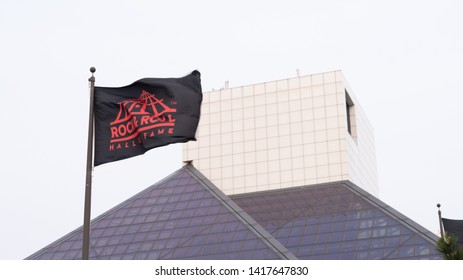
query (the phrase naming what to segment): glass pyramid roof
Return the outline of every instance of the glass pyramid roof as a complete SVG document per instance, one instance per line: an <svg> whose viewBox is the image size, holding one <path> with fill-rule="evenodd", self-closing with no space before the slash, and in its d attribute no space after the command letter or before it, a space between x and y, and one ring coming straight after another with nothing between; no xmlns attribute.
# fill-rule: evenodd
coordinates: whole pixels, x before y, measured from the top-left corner
<svg viewBox="0 0 463 280"><path fill-rule="evenodd" d="M181 169L162 181L152 186L93 220L91 224L90 259L280 259L295 259L293 255L214 186L203 176L190 165ZM81 259L82 245L82 228L80 228L32 255L27 259Z"/></svg>
<svg viewBox="0 0 463 280"><path fill-rule="evenodd" d="M233 200L295 255L299 259L442 259L442 255L436 251L435 246L438 237L388 206L348 181L315 187L289 188L284 190L240 195L232 197Z"/></svg>
<svg viewBox="0 0 463 280"><path fill-rule="evenodd" d="M297 259L442 259L442 255L435 250L436 236L366 192L347 181L314 186L308 186L271 191L244 194L228 197L191 165L187 165L166 178L96 218L91 222L90 259ZM82 228L79 228L28 257L27 259L80 259L82 247Z"/></svg>

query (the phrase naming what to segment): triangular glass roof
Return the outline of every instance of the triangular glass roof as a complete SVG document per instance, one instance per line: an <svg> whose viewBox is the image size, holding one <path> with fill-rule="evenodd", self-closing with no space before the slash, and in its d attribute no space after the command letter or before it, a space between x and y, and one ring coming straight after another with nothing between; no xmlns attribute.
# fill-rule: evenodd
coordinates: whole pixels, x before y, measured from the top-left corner
<svg viewBox="0 0 463 280"><path fill-rule="evenodd" d="M436 251L435 246L437 239L435 235L348 181L236 195L228 197L191 165L187 165L163 180L108 211L92 221L91 226L90 259L320 259L442 259L442 255ZM79 228L27 258L32 259L81 259L82 228Z"/></svg>
<svg viewBox="0 0 463 280"><path fill-rule="evenodd" d="M90 259L255 259L295 259L294 255L283 246L195 169L189 164L165 179L124 202L93 220L91 224ZM82 237L82 227L69 234L32 255L27 259L81 259Z"/></svg>
<svg viewBox="0 0 463 280"><path fill-rule="evenodd" d="M246 194L231 196L234 201L287 248L299 259L442 259L442 254L438 253L435 248L437 237L433 234L361 189L347 181L322 185Z"/></svg>

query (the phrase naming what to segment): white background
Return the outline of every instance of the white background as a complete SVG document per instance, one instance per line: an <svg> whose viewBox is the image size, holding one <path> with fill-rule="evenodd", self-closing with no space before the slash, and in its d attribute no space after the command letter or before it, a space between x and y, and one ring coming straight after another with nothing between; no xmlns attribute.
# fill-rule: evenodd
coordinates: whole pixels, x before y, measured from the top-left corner
<svg viewBox="0 0 463 280"><path fill-rule="evenodd" d="M23 259L83 224L83 216L88 110L88 82L90 66L96 66L96 86L124 86L144 77L181 77L197 68L202 74L203 90L219 89L229 79L231 87L293 77L298 69L304 75L341 69L375 129L379 183L382 200L436 234L439 230L436 204L441 202L444 217L462 219L462 181L463 129L461 116L463 64L463 2L458 0L420 1L199 1L51 1L2 0L0 4L0 90L1 98L0 123L0 259ZM181 144L177 144L149 151L143 156L95 167L92 203L92 217L97 216L181 167Z"/></svg>

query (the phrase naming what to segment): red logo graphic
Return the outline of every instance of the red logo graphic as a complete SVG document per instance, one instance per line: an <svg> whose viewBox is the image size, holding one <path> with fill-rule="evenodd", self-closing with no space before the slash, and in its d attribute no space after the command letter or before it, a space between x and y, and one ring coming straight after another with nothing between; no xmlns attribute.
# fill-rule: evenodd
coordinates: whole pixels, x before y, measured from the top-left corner
<svg viewBox="0 0 463 280"><path fill-rule="evenodd" d="M143 90L139 98L119 102L119 112L115 120L110 123L111 138L110 143L109 150L133 147L142 142L142 138L146 139L165 134L173 134L175 123L173 115L178 109L167 106L164 102L164 99L157 99L155 95ZM169 104L174 106L178 103L173 99Z"/></svg>

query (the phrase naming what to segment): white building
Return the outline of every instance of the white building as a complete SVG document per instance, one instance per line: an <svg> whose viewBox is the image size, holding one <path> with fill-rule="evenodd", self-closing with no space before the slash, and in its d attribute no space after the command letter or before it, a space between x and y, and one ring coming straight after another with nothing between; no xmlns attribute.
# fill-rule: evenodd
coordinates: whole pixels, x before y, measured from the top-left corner
<svg viewBox="0 0 463 280"><path fill-rule="evenodd" d="M341 71L329 72L213 91L205 93L201 109L201 118L197 133L197 142L189 142L183 145L183 162L190 162L226 194L236 194L348 180L377 197L379 193L377 177L373 130L365 115Z"/></svg>

